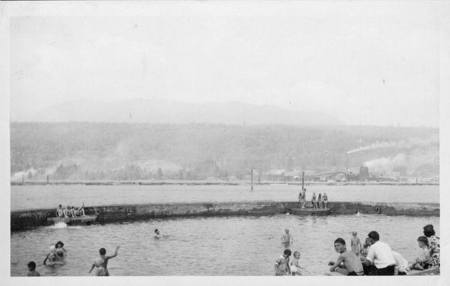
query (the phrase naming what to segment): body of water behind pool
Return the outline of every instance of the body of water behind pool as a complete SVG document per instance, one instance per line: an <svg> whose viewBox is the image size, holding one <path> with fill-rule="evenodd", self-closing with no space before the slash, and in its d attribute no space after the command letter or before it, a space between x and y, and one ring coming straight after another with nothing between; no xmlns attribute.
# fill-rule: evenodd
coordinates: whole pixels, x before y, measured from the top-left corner
<svg viewBox="0 0 450 286"><path fill-rule="evenodd" d="M256 185L254 191L250 193L248 185L228 186L194 186L176 185L150 186L128 185L102 186L90 185L46 185L34 186L28 185L11 187L11 210L35 209L44 208L55 208L58 204L79 206L83 201L86 206L92 206L118 204L172 203L207 202L258 201L296 201L301 186L280 184L278 185ZM307 187L307 200L311 198L313 191L317 194L326 192L330 201L355 201L390 202L416 202L439 203L439 186L412 186L354 185L340 186L312 185Z"/></svg>
<svg viewBox="0 0 450 286"><path fill-rule="evenodd" d="M399 252L411 262L419 253L416 240L421 233L424 225L432 223L439 234L439 217L391 217L380 215L364 215L313 217L299 217L291 215L278 215L258 217L231 217L159 220L118 224L96 225L64 228L44 227L29 231L11 233L11 276L26 275L26 263L30 260L35 260L42 275L87 275L91 264L98 255L98 249L104 246L111 255L117 245L122 246L118 256L109 262L110 275L273 275L274 260L281 255L283 249L280 240L284 228L289 228L294 238L293 250L300 250L305 275L322 275L328 270L327 262L338 257L333 248L334 238L342 237L350 244L351 231L357 231L362 241L370 230L378 230L382 241L388 242L394 250ZM43 266L42 262L50 246L61 239L68 251L67 264L57 269ZM159 240L153 239L153 231L156 227L168 236Z"/></svg>

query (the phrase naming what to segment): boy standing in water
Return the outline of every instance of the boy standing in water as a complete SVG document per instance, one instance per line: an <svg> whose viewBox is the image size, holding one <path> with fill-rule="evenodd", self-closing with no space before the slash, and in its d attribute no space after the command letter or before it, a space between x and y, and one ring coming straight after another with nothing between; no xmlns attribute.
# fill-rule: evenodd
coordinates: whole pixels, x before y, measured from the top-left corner
<svg viewBox="0 0 450 286"><path fill-rule="evenodd" d="M285 233L281 238L282 245L283 245L285 249L286 249L290 248L293 243L293 239L289 231L289 229L285 229Z"/></svg>
<svg viewBox="0 0 450 286"><path fill-rule="evenodd" d="M97 272L96 275L99 276L109 276L109 272L107 266L109 259L116 257L118 255L118 251L120 247L121 246L117 246L113 255L109 256L106 256L106 249L102 247L99 251L100 256L93 264L90 270L89 271L90 274L94 268L97 268Z"/></svg>
<svg viewBox="0 0 450 286"><path fill-rule="evenodd" d="M362 248L362 245L360 240L358 236L357 237L357 232L352 232L351 244L351 248L354 253L358 256L359 256Z"/></svg>
<svg viewBox="0 0 450 286"><path fill-rule="evenodd" d="M364 274L363 267L360 259L351 251L347 251L346 246L345 240L341 238L337 238L334 243L334 247L336 251L340 254L336 262L330 262L331 267L330 272L336 271L341 274L349 276L360 276ZM342 262L342 267L341 265Z"/></svg>
<svg viewBox="0 0 450 286"><path fill-rule="evenodd" d="M31 261L27 264L28 270L27 276L40 276L40 274L37 270L36 272L36 263L33 261Z"/></svg>

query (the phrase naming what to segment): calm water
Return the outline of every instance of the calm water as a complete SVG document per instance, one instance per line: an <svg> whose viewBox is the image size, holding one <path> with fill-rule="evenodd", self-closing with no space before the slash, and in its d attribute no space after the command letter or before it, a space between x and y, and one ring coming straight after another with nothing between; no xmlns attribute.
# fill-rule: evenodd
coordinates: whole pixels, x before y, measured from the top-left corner
<svg viewBox="0 0 450 286"><path fill-rule="evenodd" d="M59 204L68 205L80 205L84 201L86 206L117 204L160 203L187 202L219 202L242 201L259 201L263 200L274 201L285 201L296 200L300 186L284 185L271 185L255 186L255 191L249 192L249 186L244 185L236 186L185 186L181 185L161 186L148 186L128 185L106 186L67 185L53 186L11 186L11 210L45 208L53 208ZM439 202L439 186L308 186L308 196L312 196L312 192L320 193L327 192L330 201L365 201L388 202Z"/></svg>
<svg viewBox="0 0 450 286"><path fill-rule="evenodd" d="M280 238L284 228L289 228L294 236L294 250L301 250L301 262L307 275L321 275L327 271L326 262L337 257L333 249L333 240L340 236L349 241L351 231L358 231L362 240L370 230L379 230L382 240L387 242L407 259L411 261L419 254L416 240L425 224L433 223L439 234L439 217L389 217L378 215L311 217L301 217L282 215L265 217L232 217L193 219L159 220L121 224L98 225L62 228L44 227L31 231L11 233L11 275L17 276L26 274L26 263L30 260L35 260L38 264L38 270L43 275L88 275L88 271L97 254L99 248L104 247L111 253L116 245L121 245L119 256L109 262L110 275L273 275L273 262L282 252ZM59 240L65 242L68 253L67 264L56 269L43 266L42 262L50 246ZM154 240L151 235L156 227L169 236L160 240Z"/></svg>

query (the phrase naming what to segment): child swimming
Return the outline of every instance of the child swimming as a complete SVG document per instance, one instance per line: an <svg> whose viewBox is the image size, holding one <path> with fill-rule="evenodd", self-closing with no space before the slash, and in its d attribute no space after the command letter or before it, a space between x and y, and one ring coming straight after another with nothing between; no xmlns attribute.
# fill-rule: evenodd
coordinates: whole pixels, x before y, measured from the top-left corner
<svg viewBox="0 0 450 286"><path fill-rule="evenodd" d="M36 272L36 263L34 261L30 261L27 265L28 269L27 276L40 276L40 274L37 270Z"/></svg>
<svg viewBox="0 0 450 286"><path fill-rule="evenodd" d="M157 229L155 229L154 232L154 239L160 239L161 237L160 231Z"/></svg>

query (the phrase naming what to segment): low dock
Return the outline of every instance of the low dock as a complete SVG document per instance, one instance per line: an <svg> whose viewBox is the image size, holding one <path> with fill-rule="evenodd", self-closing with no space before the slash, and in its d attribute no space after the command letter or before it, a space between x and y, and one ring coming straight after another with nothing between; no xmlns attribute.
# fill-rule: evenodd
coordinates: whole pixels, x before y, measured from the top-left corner
<svg viewBox="0 0 450 286"><path fill-rule="evenodd" d="M85 211L87 215L97 215L97 220L94 222L100 224L142 220L191 217L236 216L261 216L292 213L298 206L298 202L284 202L262 201L260 202L236 202L214 203L184 203L160 204L116 205L85 207ZM329 215L347 215L359 213L362 214L374 214L392 216L440 216L440 207L438 203L387 203L365 202L328 202ZM38 209L34 210L11 211L11 231L20 231L50 224L47 219L55 215L55 209Z"/></svg>

